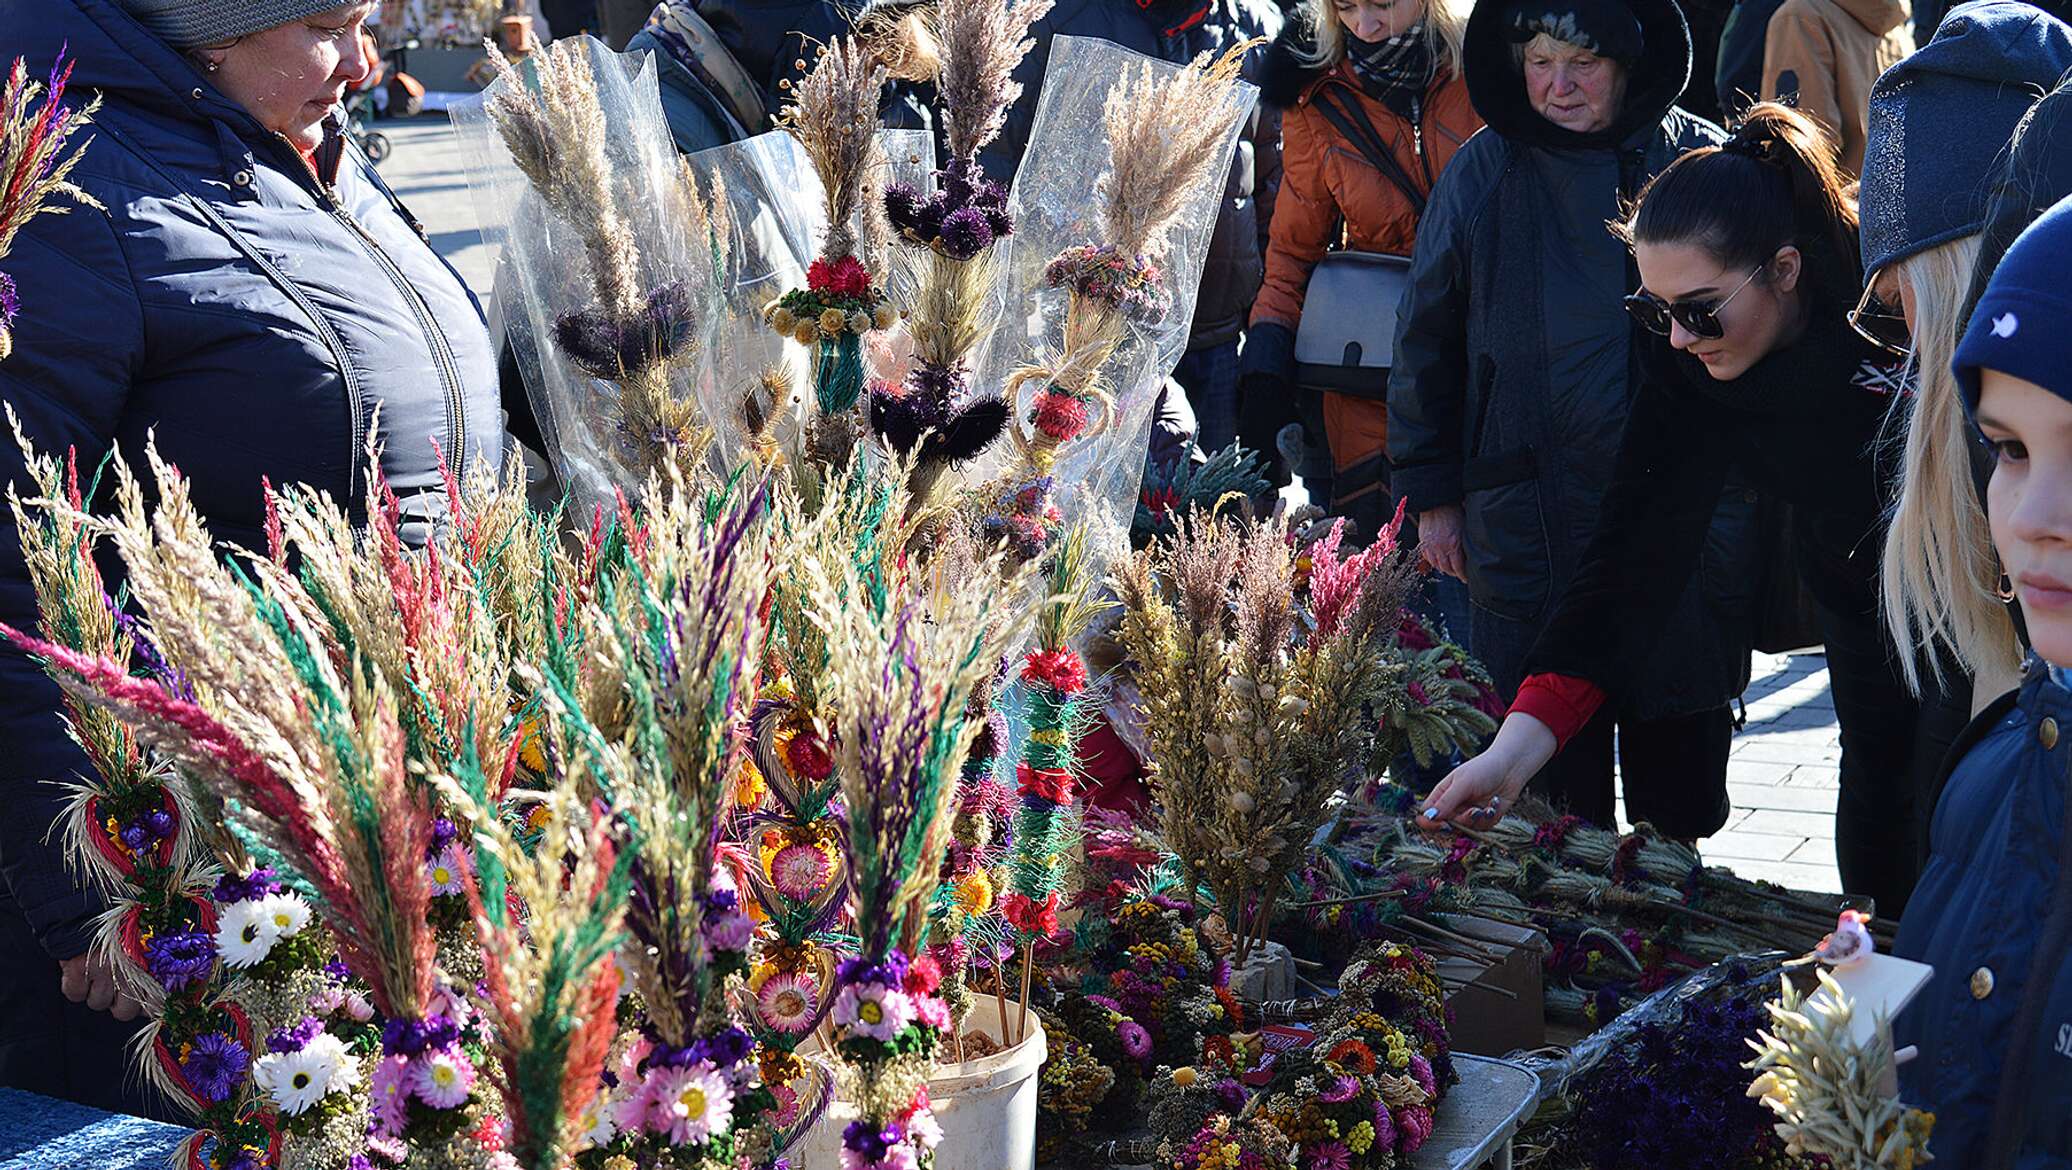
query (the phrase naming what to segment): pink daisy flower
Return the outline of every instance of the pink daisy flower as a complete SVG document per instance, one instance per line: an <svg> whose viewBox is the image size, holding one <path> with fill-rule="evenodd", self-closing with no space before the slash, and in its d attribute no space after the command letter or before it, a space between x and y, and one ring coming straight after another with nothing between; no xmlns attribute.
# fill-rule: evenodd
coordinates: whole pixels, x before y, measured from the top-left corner
<svg viewBox="0 0 2072 1170"><path fill-rule="evenodd" d="M734 1094L726 1079L708 1063L700 1062L689 1067L659 1069L651 1081L652 1106L651 1125L657 1131L666 1132L671 1142L679 1146L701 1144L727 1131L732 1121Z"/></svg>
<svg viewBox="0 0 2072 1170"><path fill-rule="evenodd" d="M888 1043L915 1020L915 1009L912 999L904 993L875 983L845 987L840 993L833 1010L834 1024L849 1029L853 1034Z"/></svg>
<svg viewBox="0 0 2072 1170"><path fill-rule="evenodd" d="M455 845L450 844L427 864L427 874L434 894L442 896L458 895L463 892L463 878L465 861L461 852Z"/></svg>
<svg viewBox="0 0 2072 1170"><path fill-rule="evenodd" d="M475 1084L476 1074L472 1065L462 1053L452 1049L442 1049L426 1053L412 1061L410 1088L418 1098L431 1107L444 1110L458 1108L467 1101Z"/></svg>

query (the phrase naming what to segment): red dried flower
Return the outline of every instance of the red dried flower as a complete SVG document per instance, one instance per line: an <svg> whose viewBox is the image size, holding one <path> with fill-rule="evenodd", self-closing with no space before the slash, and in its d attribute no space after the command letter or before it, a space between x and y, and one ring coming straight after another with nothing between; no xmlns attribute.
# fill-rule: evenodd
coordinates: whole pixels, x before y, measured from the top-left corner
<svg viewBox="0 0 2072 1170"><path fill-rule="evenodd" d="M1024 680L1041 683L1066 696L1074 695L1083 690L1088 680L1084 662L1075 650L1067 647L1057 649L1031 652L1027 657L1023 672Z"/></svg>
<svg viewBox="0 0 2072 1170"><path fill-rule="evenodd" d="M858 299L866 298L871 293L871 281L868 271L855 256L844 256L831 263L824 258L815 260L808 269L808 288L818 295Z"/></svg>
<svg viewBox="0 0 2072 1170"><path fill-rule="evenodd" d="M1370 1075L1376 1071L1377 1061L1373 1052L1366 1044L1356 1039L1348 1039L1339 1043L1331 1049L1327 1057L1328 1062L1362 1075Z"/></svg>
<svg viewBox="0 0 2072 1170"><path fill-rule="evenodd" d="M1042 904L1020 893L1011 893L1001 900L1002 915L1009 924L1024 933L1047 937L1059 930L1058 911L1059 894L1053 890Z"/></svg>
<svg viewBox="0 0 2072 1170"><path fill-rule="evenodd" d="M1034 796L1056 805L1068 804L1072 797L1072 778L1069 772L1059 769L1035 769L1025 761L1017 765L1017 778L1021 795Z"/></svg>
<svg viewBox="0 0 2072 1170"><path fill-rule="evenodd" d="M1058 442L1068 441L1082 434L1088 426L1090 416L1087 404L1082 400L1065 393L1044 391L1037 400L1034 424L1041 433Z"/></svg>
<svg viewBox="0 0 2072 1170"><path fill-rule="evenodd" d="M816 782L826 779L832 774L834 763L830 752L818 735L810 731L804 731L794 736L785 748L785 762L795 776Z"/></svg>
<svg viewBox="0 0 2072 1170"><path fill-rule="evenodd" d="M940 984L941 974L940 964L933 956L924 954L909 965L908 973L903 985L903 990L910 995L931 996L935 994Z"/></svg>

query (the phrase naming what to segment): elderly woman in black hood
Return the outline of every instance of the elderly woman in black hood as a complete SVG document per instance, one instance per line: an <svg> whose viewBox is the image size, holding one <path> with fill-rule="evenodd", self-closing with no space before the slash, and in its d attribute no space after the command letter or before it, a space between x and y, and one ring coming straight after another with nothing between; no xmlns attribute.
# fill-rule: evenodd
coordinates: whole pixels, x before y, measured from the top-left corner
<svg viewBox="0 0 2072 1170"><path fill-rule="evenodd" d="M1687 150L1723 140L1717 128L1673 106L1690 77L1691 37L1674 0L1483 0L1468 25L1464 68L1470 95L1488 128L1463 147L1440 180L1421 225L1389 383L1389 448L1394 485L1416 515L1426 559L1467 583L1473 603L1467 644L1489 666L1507 702L1522 680L1525 658L1573 577L1598 517L1639 378L1639 349L1621 298L1639 283L1625 248L1605 230L1649 179ZM1724 776L1732 725L1728 703L1748 681L1753 505L1742 490L1722 491L1699 571L1682 590L1627 699L1601 710L1535 780L1544 795L1595 823L1612 823L1615 726L1630 817L1683 840L1709 835L1723 826L1728 810Z"/></svg>

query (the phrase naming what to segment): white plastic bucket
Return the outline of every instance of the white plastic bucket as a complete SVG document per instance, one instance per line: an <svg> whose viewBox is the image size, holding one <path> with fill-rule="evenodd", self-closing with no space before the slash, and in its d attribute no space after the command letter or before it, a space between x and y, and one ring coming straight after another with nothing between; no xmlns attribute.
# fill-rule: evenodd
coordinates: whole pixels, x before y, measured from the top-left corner
<svg viewBox="0 0 2072 1170"><path fill-rule="evenodd" d="M1047 1039L1037 1016L1029 1014L1027 1038L1012 1049L960 1063L939 1064L928 1085L932 1111L944 1134L934 1156L935 1170L1034 1170L1036 1125L1040 1070L1047 1056ZM788 1152L795 1170L839 1170L842 1131L859 1116L851 1103L838 1099L828 1106L820 1121ZM998 1012L991 997L981 997L965 1025L1001 1040ZM1010 1001L1007 1014L1010 1024L1018 1021L1019 1005Z"/></svg>

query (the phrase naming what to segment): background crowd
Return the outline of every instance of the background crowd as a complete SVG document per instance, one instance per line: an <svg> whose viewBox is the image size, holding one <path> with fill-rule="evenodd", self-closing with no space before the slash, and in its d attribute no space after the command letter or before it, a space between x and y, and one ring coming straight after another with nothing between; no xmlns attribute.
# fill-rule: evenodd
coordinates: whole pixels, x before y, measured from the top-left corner
<svg viewBox="0 0 2072 1170"><path fill-rule="evenodd" d="M1441 582L1425 600L1516 702L1492 748L1435 785L1425 816L1476 825L1532 791L1592 821L1613 821L1615 757L1629 817L1691 841L1721 828L1734 701L1749 682L1750 650L1826 646L1844 747L1836 840L1844 886L1904 921L1902 948L1935 959L1938 983L1903 1024L1923 1047L1908 1089L1942 1116L1937 1150L2032 1150L2072 1160L2072 1061L2043 1042L2072 1021L2065 770L2052 754L2072 700L2062 687L2072 490L2047 452L2064 438L2071 308L2052 281L2072 254L2072 212L2043 213L2072 189L2072 149L2052 149L2072 67L2072 30L2044 5L1982 0L1953 9L1877 0L1057 0L1018 75L1029 92L983 162L1011 175L1025 145L1052 37L1093 36L1175 62L1256 38L1249 70L1264 95L1233 160L1178 386L1204 450L1239 442L1370 535L1402 506ZM22 319L0 388L36 442L92 461L153 431L222 539L263 548L256 482L302 482L357 502L373 434L387 480L408 496L452 465L539 437L525 396L473 296L336 127L332 106L375 65L361 30L378 6L321 0L0 0L0 56L74 60L73 90L104 99L77 181L101 206L24 232L12 273L24 285L63 288ZM46 832L62 797L44 782L79 768L43 675L12 651L0 653L0 936L0 1081L78 1098L126 1084L107 1069L131 1005L83 953L97 897L74 881ZM656 58L672 134L686 153L766 131L814 45L852 27L915 20L924 0L605 0L514 5L556 36L588 31ZM0 622L30 628L33 597L12 532L0 537ZM915 81L895 81L882 98L893 124L925 125ZM1347 332L1347 363L1315 362L1303 338ZM416 536L438 521L435 497L415 497Z"/></svg>

